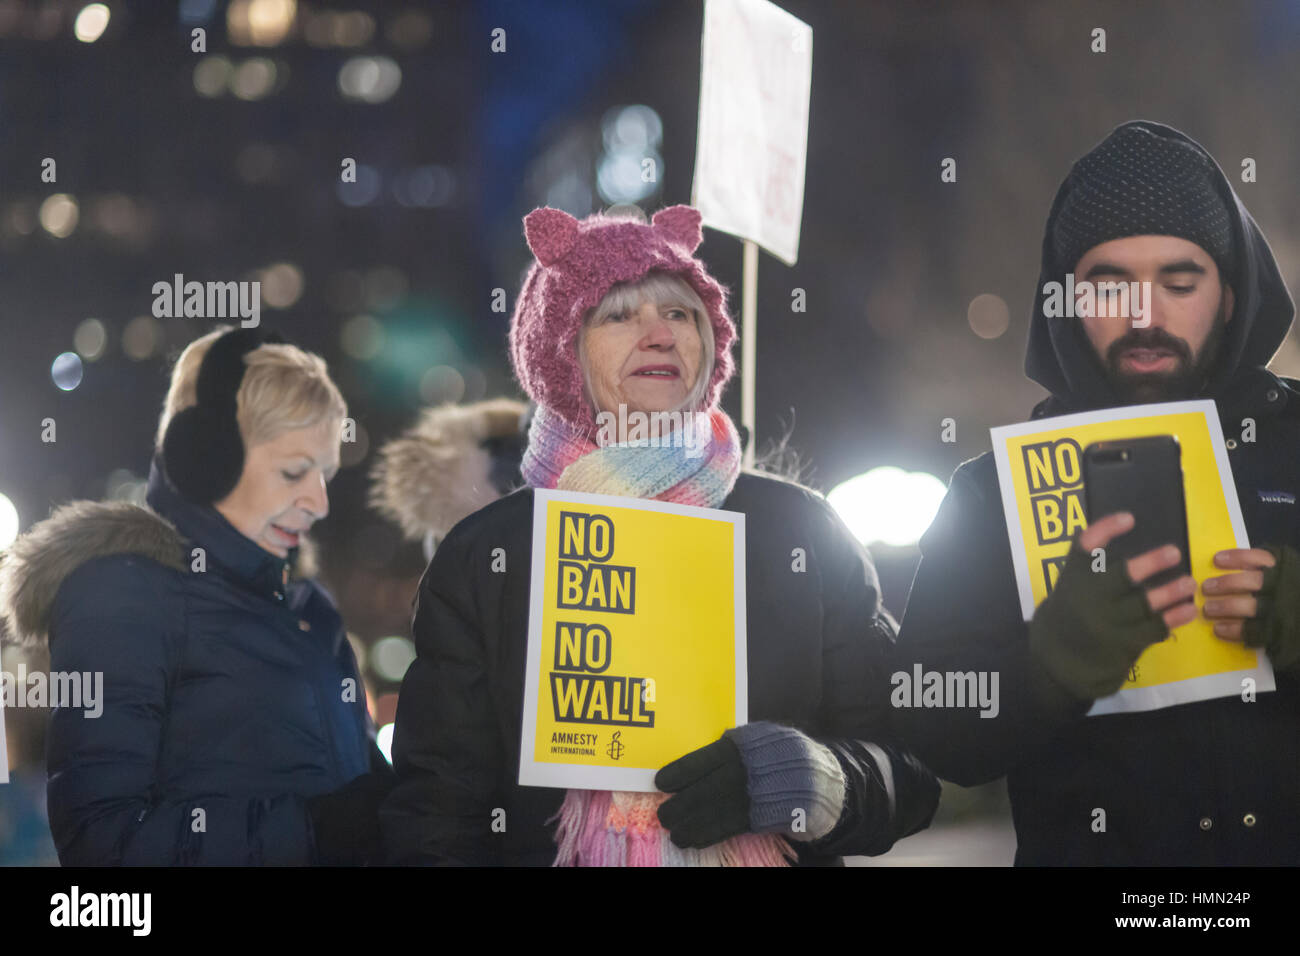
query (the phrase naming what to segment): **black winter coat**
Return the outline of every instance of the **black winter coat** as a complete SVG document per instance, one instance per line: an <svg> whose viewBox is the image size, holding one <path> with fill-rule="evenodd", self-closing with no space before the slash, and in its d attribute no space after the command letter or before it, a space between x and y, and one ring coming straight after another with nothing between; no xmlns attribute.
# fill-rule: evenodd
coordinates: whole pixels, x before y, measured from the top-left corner
<svg viewBox="0 0 1300 956"><path fill-rule="evenodd" d="M893 711L900 738L942 777L968 787L1007 775L1018 842L1016 864L1225 865L1300 864L1300 681L1295 673L1277 675L1277 690L1248 703L1234 696L1147 712L1085 717L1091 702L1045 711L1027 689L1028 625L1022 621L994 460L989 452L958 467L934 523L921 540L922 561L909 598L894 659L898 670L999 672L1000 713L988 719L973 709L899 708ZM1216 374L1200 395L1216 398L1250 544L1300 544L1300 382L1281 379L1262 368L1289 329L1293 309L1266 242L1220 175L1220 187L1239 214L1236 230L1243 262L1233 281L1238 301ZM1034 419L1113 405L1076 325L1048 324L1039 308L1032 323L1027 371L1054 393L1034 410ZM1256 422L1255 442L1241 440L1246 417ZM1098 809L1105 811L1105 832L1094 829ZM1045 260L1039 288L1050 279L1045 244Z"/></svg>
<svg viewBox="0 0 1300 956"><path fill-rule="evenodd" d="M413 627L418 656L403 680L393 748L399 783L380 812L389 859L398 863L550 865L557 853L548 819L560 808L564 790L517 785L527 645L533 493L524 488L464 519L440 545L419 586ZM789 482L743 473L721 508L745 513L749 717L791 725L834 749L846 768L848 809L837 828L812 847L796 847L804 864L837 863L841 854L883 854L897 840L928 825L938 802L939 784L927 770L893 743L885 732L889 685L884 661L896 628L880 603L877 578L870 559L822 497ZM505 549L506 573L489 571L495 548ZM792 549L806 550L806 573L792 571ZM504 832L492 826L497 807L505 811ZM888 757L882 773L871 753L875 747Z"/></svg>
<svg viewBox="0 0 1300 956"><path fill-rule="evenodd" d="M52 671L103 673L102 715L88 719L79 708L54 710L48 736L49 820L63 865L298 865L316 862L314 831L305 798L330 792L385 762L377 751L353 654L334 602L315 581L290 579L289 565L242 535L215 510L186 502L163 480L155 462L146 495L152 510L126 504L77 503L32 529L22 565L4 567L19 590L56 589L33 602L47 608ZM193 548L202 548L206 570L192 570Z"/></svg>

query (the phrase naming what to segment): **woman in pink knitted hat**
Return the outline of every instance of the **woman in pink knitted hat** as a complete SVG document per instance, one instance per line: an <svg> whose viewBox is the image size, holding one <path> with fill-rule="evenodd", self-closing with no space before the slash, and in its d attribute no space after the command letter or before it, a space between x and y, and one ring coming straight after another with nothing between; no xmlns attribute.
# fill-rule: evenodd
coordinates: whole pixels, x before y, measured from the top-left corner
<svg viewBox="0 0 1300 956"><path fill-rule="evenodd" d="M734 367L729 352L736 335L722 288L692 254L702 240L700 214L683 205L657 212L649 223L596 215L580 221L557 209L539 208L524 219L527 242L535 257L513 314L509 344L516 377L537 405L521 470L527 485L458 523L441 543L420 585L413 629L418 654L403 681L393 751L400 782L381 811L388 858L399 863L541 865L775 865L836 863L843 854L878 854L929 823L940 795L937 779L893 741L887 729L889 683L885 660L897 627L882 606L872 561L821 496L792 482L741 470L741 444L734 425L717 403ZM660 769L651 794L525 787L517 785L529 612L533 487L647 498L745 513L749 723ZM682 441L628 441L626 426L640 416L664 438L672 427L689 430ZM807 556L804 567L791 560L796 548Z"/></svg>

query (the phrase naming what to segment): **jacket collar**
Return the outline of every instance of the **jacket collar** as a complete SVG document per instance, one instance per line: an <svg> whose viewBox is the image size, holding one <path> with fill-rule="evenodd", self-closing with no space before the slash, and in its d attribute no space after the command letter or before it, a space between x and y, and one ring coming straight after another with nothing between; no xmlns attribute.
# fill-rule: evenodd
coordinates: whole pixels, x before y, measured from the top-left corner
<svg viewBox="0 0 1300 956"><path fill-rule="evenodd" d="M1280 378L1267 368L1253 367L1241 371L1225 386L1212 395L1196 395L1192 400L1215 399L1221 420L1231 421L1243 415L1278 412L1291 401L1297 401L1297 396ZM1054 395L1040 401L1034 408L1030 418L1037 419L1088 410L1088 405L1078 402L1070 402Z"/></svg>
<svg viewBox="0 0 1300 956"><path fill-rule="evenodd" d="M151 463L145 500L153 510L173 523L179 532L194 545L204 548L207 561L217 564L242 584L272 600L283 601L287 589L290 567L297 548L290 552L290 558L282 559L262 548L235 528L214 507L198 505L185 498L164 478L159 458L156 453Z"/></svg>

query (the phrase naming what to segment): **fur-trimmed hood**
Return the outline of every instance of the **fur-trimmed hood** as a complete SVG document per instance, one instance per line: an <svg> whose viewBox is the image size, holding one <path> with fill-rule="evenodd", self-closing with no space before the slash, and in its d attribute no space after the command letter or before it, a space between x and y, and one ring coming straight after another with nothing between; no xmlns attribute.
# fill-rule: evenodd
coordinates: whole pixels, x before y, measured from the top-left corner
<svg viewBox="0 0 1300 956"><path fill-rule="evenodd" d="M172 524L147 508L126 502L75 501L59 508L19 537L0 558L0 610L10 639L26 646L45 642L50 614L60 584L79 566L92 558L121 553L137 553L176 570L183 569L183 539Z"/></svg>
<svg viewBox="0 0 1300 956"><path fill-rule="evenodd" d="M138 554L177 571L185 571L188 543L173 523L148 507L126 502L75 501L64 505L16 539L8 550L0 554L0 616L7 632L7 641L32 647L46 642L53 603L63 581L82 564L97 557L119 554ZM308 539L302 541L290 574L299 578L313 576L316 565L314 544Z"/></svg>
<svg viewBox="0 0 1300 956"><path fill-rule="evenodd" d="M385 517L397 524L409 540L440 539L460 520L501 497L514 485L520 484L518 465L524 445L522 430L528 407L520 401L498 398L464 406L448 405L423 410L415 425L381 447L371 476L370 503Z"/></svg>

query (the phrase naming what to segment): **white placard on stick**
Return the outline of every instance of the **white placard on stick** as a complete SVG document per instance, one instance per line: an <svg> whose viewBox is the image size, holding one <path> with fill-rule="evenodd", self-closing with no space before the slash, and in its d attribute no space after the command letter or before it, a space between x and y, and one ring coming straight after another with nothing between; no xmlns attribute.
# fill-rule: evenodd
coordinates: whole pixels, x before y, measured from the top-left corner
<svg viewBox="0 0 1300 956"><path fill-rule="evenodd" d="M754 241L790 266L797 261L804 190L812 56L812 28L766 0L705 0L699 122L692 204L699 209L707 226Z"/></svg>

